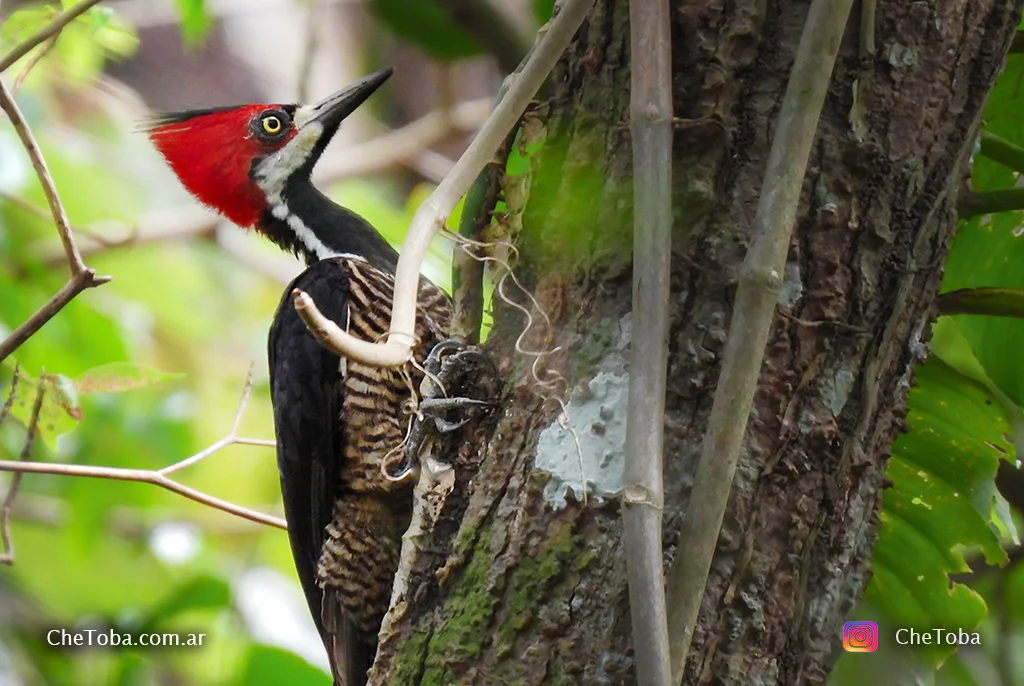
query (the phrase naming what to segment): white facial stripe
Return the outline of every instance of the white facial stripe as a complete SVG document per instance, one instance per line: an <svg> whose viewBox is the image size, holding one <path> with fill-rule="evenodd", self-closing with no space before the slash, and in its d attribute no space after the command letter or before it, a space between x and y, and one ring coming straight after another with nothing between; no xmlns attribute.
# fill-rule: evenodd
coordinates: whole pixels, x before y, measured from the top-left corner
<svg viewBox="0 0 1024 686"><path fill-rule="evenodd" d="M312 107L305 106L297 109L292 119L298 132L286 145L276 152L262 159L255 171L255 179L257 184L263 191L270 206L272 216L281 221L286 223L306 249L322 260L337 255L324 245L299 217L289 212L283 197L285 186L291 175L305 163L323 132L323 126L319 122L309 121L315 112Z"/></svg>
<svg viewBox="0 0 1024 686"><path fill-rule="evenodd" d="M262 159L256 170L256 182L264 192L271 206L281 204L285 184L292 174L305 163L323 132L323 125L319 122L309 121L314 112L311 107L298 107L292 119L298 132L286 145L276 152Z"/></svg>
<svg viewBox="0 0 1024 686"><path fill-rule="evenodd" d="M338 255L332 251L318 239L311 229L310 230L296 214L289 214L286 207L282 205L277 205L272 212L276 217L278 208L282 208L287 218L285 220L287 224L294 232L301 243L321 260Z"/></svg>

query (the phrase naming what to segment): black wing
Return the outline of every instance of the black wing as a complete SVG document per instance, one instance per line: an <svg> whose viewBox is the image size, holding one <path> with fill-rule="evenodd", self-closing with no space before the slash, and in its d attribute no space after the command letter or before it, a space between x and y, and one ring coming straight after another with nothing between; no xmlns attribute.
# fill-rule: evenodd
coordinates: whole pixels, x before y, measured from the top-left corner
<svg viewBox="0 0 1024 686"><path fill-rule="evenodd" d="M308 293L326 317L344 326L348 315L348 279L344 267L331 259L313 264L290 284L279 305L269 336L270 383L276 431L278 463L289 537L296 568L313 618L325 644L338 684L341 674L361 667L364 681L366 666L350 664L366 662L367 656L345 656L340 653L357 649L358 645L335 627L325 629L322 591L316 581L317 565L338 491L343 436L340 418L343 376L339 368L340 358L319 346L294 310L292 290L297 287ZM354 678L345 675L349 685Z"/></svg>

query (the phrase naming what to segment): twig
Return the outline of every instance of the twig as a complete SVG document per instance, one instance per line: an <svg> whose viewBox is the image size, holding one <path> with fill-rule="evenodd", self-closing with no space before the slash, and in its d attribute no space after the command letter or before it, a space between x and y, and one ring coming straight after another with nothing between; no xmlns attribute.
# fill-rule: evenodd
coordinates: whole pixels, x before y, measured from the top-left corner
<svg viewBox="0 0 1024 686"><path fill-rule="evenodd" d="M2 540L3 552L0 556L0 563L9 565L13 563L15 554L13 541L10 531L10 519L11 511L21 485L22 473L15 473L12 477L8 490L5 496L0 514L0 540ZM28 426L27 437L17 464L28 464L37 431L40 412L45 394L45 386L40 383L36 396ZM15 389L12 385L11 399L13 399Z"/></svg>
<svg viewBox="0 0 1024 686"><path fill-rule="evenodd" d="M505 97L497 106L451 172L421 205L415 214L401 250L395 280L392 315L388 337L381 343L363 341L334 326L325 347L341 356L376 366L393 367L405 364L411 358L420 269L432 238L441 229L459 200L466 192L519 118L566 48L593 4L594 0L565 0L553 18L538 34L538 40ZM296 293L296 306L305 322L326 320L309 297L303 299Z"/></svg>
<svg viewBox="0 0 1024 686"><path fill-rule="evenodd" d="M976 314L994 316L1024 318L1024 290L1008 288L988 287L980 287L955 290L940 294L936 299L936 307L939 315Z"/></svg>
<svg viewBox="0 0 1024 686"><path fill-rule="evenodd" d="M466 195L459 227L459 235L469 240L453 253L452 264L452 282L453 314L450 335L472 345L479 343L483 316L483 304L484 292L483 281L485 260L479 254L482 233L491 222L501 189L501 180L505 171L511 147L519 129L518 123L502 143L494 157L484 168ZM504 94L499 93L499 100Z"/></svg>
<svg viewBox="0 0 1024 686"><path fill-rule="evenodd" d="M76 246L67 217L54 183L38 145L16 103L7 88L0 81L0 105L10 118L32 163L41 184L52 214L53 220L63 243L72 276L87 271Z"/></svg>
<svg viewBox="0 0 1024 686"><path fill-rule="evenodd" d="M33 203L6 190L0 188L0 199L5 201L44 221L52 221L52 215L48 210L39 207ZM110 240L86 228L78 226L71 226L72 234L79 234L106 247L114 246L132 240L132 235L125 239ZM46 257L47 263L55 261L63 265L68 262L62 247L60 254L53 258ZM79 252L83 257L86 251L79 248ZM133 228L132 234L138 232Z"/></svg>
<svg viewBox="0 0 1024 686"><path fill-rule="evenodd" d="M272 440L241 438L237 434L240 423L250 397L253 383L253 371L254 365L250 364L242 396L239 402L230 432L224 437L212 444L204 450L178 462L156 471L161 475L166 476L191 466L230 445L235 444L254 445L268 447L275 447L276 443Z"/></svg>
<svg viewBox="0 0 1024 686"><path fill-rule="evenodd" d="M480 48L495 57L501 70L506 73L514 71L531 46L529 35L524 35L515 19L503 4L497 4L490 0L441 0L441 4L456 23L466 30Z"/></svg>
<svg viewBox="0 0 1024 686"><path fill-rule="evenodd" d="M668 352L672 214L671 164L673 121L669 0L630 0L631 91L630 116L633 151L634 238L632 326L622 517L638 685L645 686L669 685L671 678L664 584L662 535L663 491L663 435Z"/></svg>
<svg viewBox="0 0 1024 686"><path fill-rule="evenodd" d="M0 363L4 360L64 307L75 297L85 289L97 284L88 282L90 275L95 276L91 269L74 276L46 303L0 343Z"/></svg>
<svg viewBox="0 0 1024 686"><path fill-rule="evenodd" d="M1020 173L1024 173L1024 148L1017 145L1003 138L989 132L982 131L979 138L980 144L979 153L1000 164Z"/></svg>
<svg viewBox="0 0 1024 686"><path fill-rule="evenodd" d="M20 472L83 477L149 483L173 492L197 502L251 521L284 529L288 528L284 519L249 509L215 497L184 485L164 476L157 471L149 470L51 463L23 463L16 461L0 461L0 471Z"/></svg>
<svg viewBox="0 0 1024 686"><path fill-rule="evenodd" d="M677 555L668 576L669 634L671 643L673 684L681 683L687 657L745 433L773 315L776 306L808 158L843 33L849 17L852 0L812 0L796 56L793 70L783 99L753 227L753 241L742 266L722 367L687 514L681 526Z"/></svg>
<svg viewBox="0 0 1024 686"><path fill-rule="evenodd" d="M1024 210L1024 187L965 194L958 200L957 211L960 219L967 220L977 216L992 213L1008 211L1019 211Z"/></svg>
<svg viewBox="0 0 1024 686"><path fill-rule="evenodd" d="M76 5L59 15L45 27L15 47L0 59L0 73L6 70L36 46L50 38L56 36L66 25L102 0L84 0Z"/></svg>
<svg viewBox="0 0 1024 686"><path fill-rule="evenodd" d="M226 447L235 444L274 447L276 443L272 440L237 437L237 433L241 419L251 393L252 381L252 366L250 368L245 387L229 434L197 453L159 470L150 470L52 463L34 463L22 461L0 461L0 471L14 472L16 481L24 473L34 473L84 477L149 483L181 495L194 501L257 523L269 525L282 529L288 528L284 519L250 509L207 494L179 483L167 476L180 470L193 465Z"/></svg>
<svg viewBox="0 0 1024 686"><path fill-rule="evenodd" d="M16 78L12 88L12 93L16 95L20 90L25 80L29 74L34 68L53 48L56 44L58 36L53 36L36 52L21 71Z"/></svg>
<svg viewBox="0 0 1024 686"><path fill-rule="evenodd" d="M12 384L7 398L2 408L0 408L0 425L1 427L13 406L16 395L20 377L20 365L16 364L14 368Z"/></svg>
<svg viewBox="0 0 1024 686"><path fill-rule="evenodd" d="M62 204L39 147L18 107L4 84L0 80L0 109L6 112L19 136L36 172L48 201L55 224L64 246L71 273L69 280L47 303L0 343L0 362L5 359L77 295L87 288L94 287L109 281L111 277L98 277L93 270L85 266L79 253Z"/></svg>
<svg viewBox="0 0 1024 686"><path fill-rule="evenodd" d="M859 55L862 61L868 60L874 56L876 52L875 30L876 16L876 8L877 0L861 0L860 15L859 46Z"/></svg>

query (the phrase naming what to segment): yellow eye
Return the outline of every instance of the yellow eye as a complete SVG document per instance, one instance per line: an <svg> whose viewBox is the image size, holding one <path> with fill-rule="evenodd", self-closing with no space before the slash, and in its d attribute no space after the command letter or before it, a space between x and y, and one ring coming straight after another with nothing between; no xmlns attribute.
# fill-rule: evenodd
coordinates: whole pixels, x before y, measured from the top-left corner
<svg viewBox="0 0 1024 686"><path fill-rule="evenodd" d="M262 126L266 134L275 135L281 132L282 128L282 121L276 116L270 115L262 118Z"/></svg>

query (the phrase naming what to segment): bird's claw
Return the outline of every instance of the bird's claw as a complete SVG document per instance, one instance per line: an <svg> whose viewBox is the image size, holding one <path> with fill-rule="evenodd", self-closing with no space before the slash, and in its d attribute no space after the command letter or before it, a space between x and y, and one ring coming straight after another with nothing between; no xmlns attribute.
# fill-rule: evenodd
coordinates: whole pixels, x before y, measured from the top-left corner
<svg viewBox="0 0 1024 686"><path fill-rule="evenodd" d="M453 392L463 392L472 372L480 370L495 377L496 372L490 359L480 350L467 348L465 344L455 340L445 340L435 346L424 362L425 376L421 386L421 396L405 452L410 459L418 453L430 432L449 433L463 427L472 420L472 416L466 416L456 419L449 419L447 415L452 412L465 411L476 408L494 408L496 403L469 397L452 396Z"/></svg>

